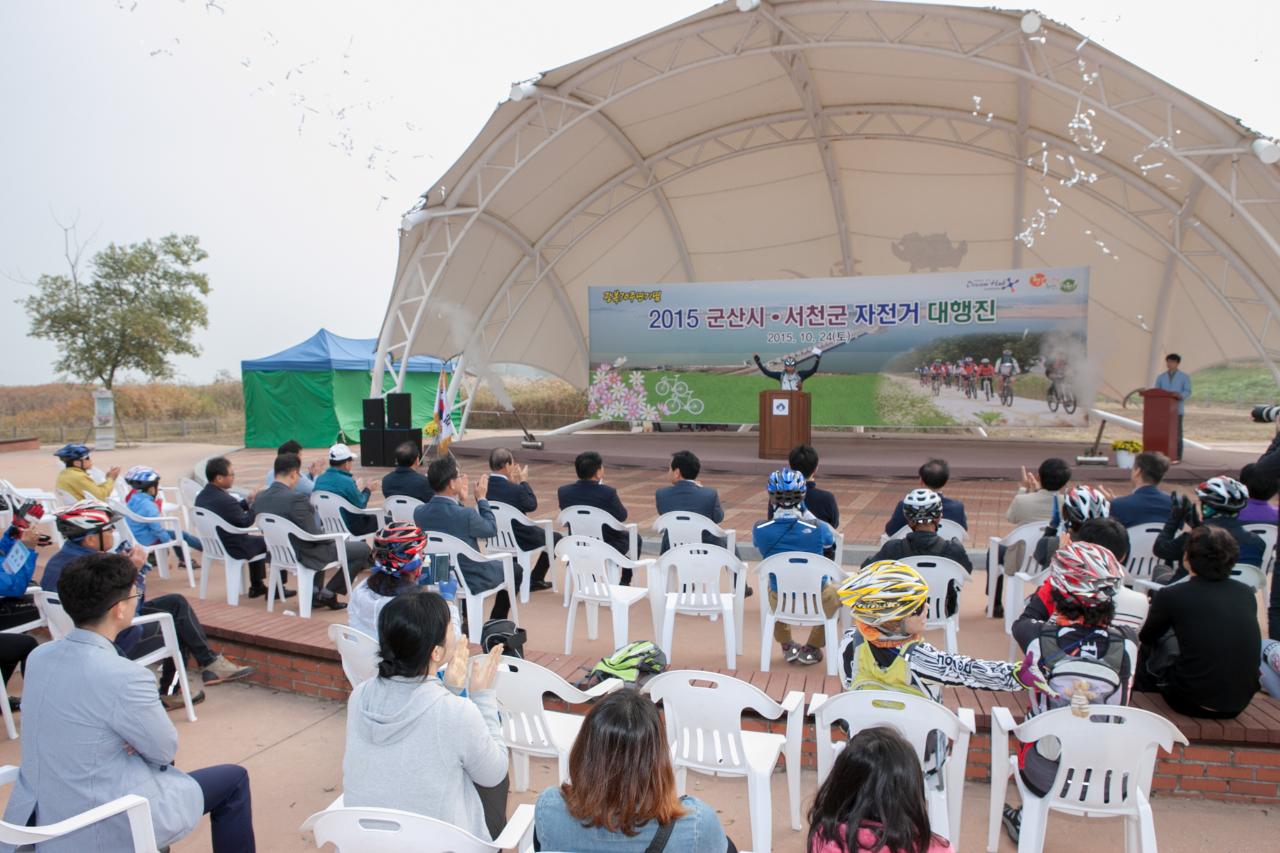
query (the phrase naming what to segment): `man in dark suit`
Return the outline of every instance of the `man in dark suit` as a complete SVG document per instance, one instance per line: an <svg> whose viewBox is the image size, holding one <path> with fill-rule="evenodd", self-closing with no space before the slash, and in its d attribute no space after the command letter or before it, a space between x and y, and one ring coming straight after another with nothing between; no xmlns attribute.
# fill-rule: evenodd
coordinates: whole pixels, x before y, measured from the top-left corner
<svg viewBox="0 0 1280 853"><path fill-rule="evenodd" d="M967 519L962 501L942 496L941 490L949 480L949 466L945 459L935 458L929 460L920 467L918 473L922 487L938 494L942 502L942 518L953 521L967 530ZM885 535L892 535L909 523L904 512L904 501L899 501L884 529Z"/></svg>
<svg viewBox="0 0 1280 853"><path fill-rule="evenodd" d="M427 477L417 470L419 465L418 447L411 442L404 442L395 449L395 469L384 476L382 480L382 493L384 497L403 496L414 498L426 504L434 495Z"/></svg>
<svg viewBox="0 0 1280 853"><path fill-rule="evenodd" d="M815 519L826 523L835 531L839 531L839 510L835 495L829 491L818 488L816 481L816 472L819 460L817 452L811 445L802 444L795 447L789 454L788 463L789 467L801 473L806 479L806 492L803 504L804 510ZM767 513L770 520L774 517L775 506L770 502ZM834 558L834 548L828 548L822 553L829 558Z"/></svg>
<svg viewBox="0 0 1280 853"><path fill-rule="evenodd" d="M490 473L487 484L486 499L508 505L527 516L537 510L537 498L527 480L528 468L516 462L510 450L506 448L496 448L490 453L489 462ZM545 533L541 527L515 523L513 529L516 543L522 552L546 547ZM544 549L533 568L530 583L530 591L538 591L552 588L545 578L550 565L550 556ZM563 534L553 533L553 546L561 540Z"/></svg>
<svg viewBox="0 0 1280 853"><path fill-rule="evenodd" d="M295 488L301 475L301 459L297 453L285 453L277 456L273 466L274 478L270 486L256 495L252 507L254 516L267 514L279 516L291 522L308 534L320 534L324 532L316 513L308 498ZM299 560L306 567L320 570L337 559L336 545L333 541L317 542L305 542L294 539L293 544ZM349 594L341 569L335 569L332 578L322 589L323 571L316 579L313 606L339 610L346 608L346 604L338 600L337 594ZM351 579L370 565L371 551L363 541L350 539L344 543Z"/></svg>
<svg viewBox="0 0 1280 853"><path fill-rule="evenodd" d="M586 451L576 456L575 465L578 481L561 486L558 490L558 503L561 510L577 505L592 506L603 510L620 522L625 522L629 513L622 503L615 488L603 484L603 460L598 452ZM629 536L627 532L606 527L603 531L603 540L624 556L628 555ZM623 568L621 578L622 585L630 585L632 571ZM643 550L643 542L637 537L637 553Z"/></svg>
<svg viewBox="0 0 1280 853"><path fill-rule="evenodd" d="M195 499L195 505L213 513L229 524L237 527L248 528L253 526L253 514L246 500L235 497L229 491L235 481L235 472L230 460L225 457L219 456L207 460L205 475L208 482ZM249 560L268 553L264 538L260 535L219 533L228 554L237 559ZM249 563L250 582L249 598L266 596L266 560ZM285 590L285 597L292 597L296 592Z"/></svg>
<svg viewBox="0 0 1280 853"><path fill-rule="evenodd" d="M724 515L717 490L702 485L697 479L700 472L700 460L692 451L682 450L673 454L670 465L671 485L657 489L655 496L656 507L659 515L677 511L689 512L701 515L718 524L723 520ZM703 542L723 547L727 546L727 539L715 536L703 531ZM668 538L664 530L661 549L665 553L669 548Z"/></svg>
<svg viewBox="0 0 1280 853"><path fill-rule="evenodd" d="M459 472L455 459L450 455L434 459L429 466L427 475L435 495L430 501L414 510L414 523L424 531L442 533L455 537L473 548L479 549L478 540L492 538L497 532L495 519L486 499L488 475L481 477L476 488L476 505L474 509L464 506L470 498L470 485L467 476ZM502 561L475 561L459 557L458 566L471 592L476 593L499 587L504 581ZM506 619L510 609L509 595L505 589L496 594L490 619ZM522 571L518 563L514 566L514 582L518 589L522 579Z"/></svg>
<svg viewBox="0 0 1280 853"><path fill-rule="evenodd" d="M1157 487L1162 481L1170 466L1169 458L1159 452L1147 451L1136 455L1130 477L1135 488L1130 495L1113 499L1110 506L1110 516L1128 528L1136 525L1150 523L1163 523L1169 519L1171 508L1171 498L1168 493L1160 491Z"/></svg>

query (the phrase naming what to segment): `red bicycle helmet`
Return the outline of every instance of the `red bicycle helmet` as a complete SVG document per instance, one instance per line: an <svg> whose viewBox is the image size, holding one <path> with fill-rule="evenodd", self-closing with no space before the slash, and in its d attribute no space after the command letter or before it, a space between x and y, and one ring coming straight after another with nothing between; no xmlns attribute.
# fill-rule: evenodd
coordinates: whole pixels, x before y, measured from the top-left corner
<svg viewBox="0 0 1280 853"><path fill-rule="evenodd" d="M1123 576L1123 569L1110 550L1096 544L1084 542L1075 542L1058 550L1051 560L1049 578L1051 587L1063 598L1085 607L1093 607L1115 598Z"/></svg>
<svg viewBox="0 0 1280 853"><path fill-rule="evenodd" d="M374 538L373 554L376 565L375 570L394 576L404 575L417 569L422 565L419 556L426 544L426 534L412 522L397 522L389 525L378 532Z"/></svg>

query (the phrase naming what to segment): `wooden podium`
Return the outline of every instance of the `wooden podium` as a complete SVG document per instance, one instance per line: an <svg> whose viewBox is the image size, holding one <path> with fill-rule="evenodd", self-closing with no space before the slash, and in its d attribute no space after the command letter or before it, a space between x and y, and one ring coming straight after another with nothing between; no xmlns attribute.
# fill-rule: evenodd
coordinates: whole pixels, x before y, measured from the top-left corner
<svg viewBox="0 0 1280 853"><path fill-rule="evenodd" d="M1181 398L1178 393L1155 388L1151 388L1139 392L1144 401L1143 430L1143 451L1159 451L1172 460L1178 459L1178 406Z"/></svg>
<svg viewBox="0 0 1280 853"><path fill-rule="evenodd" d="M759 459L786 459L795 445L811 443L810 404L810 394L801 391L766 390L759 393Z"/></svg>

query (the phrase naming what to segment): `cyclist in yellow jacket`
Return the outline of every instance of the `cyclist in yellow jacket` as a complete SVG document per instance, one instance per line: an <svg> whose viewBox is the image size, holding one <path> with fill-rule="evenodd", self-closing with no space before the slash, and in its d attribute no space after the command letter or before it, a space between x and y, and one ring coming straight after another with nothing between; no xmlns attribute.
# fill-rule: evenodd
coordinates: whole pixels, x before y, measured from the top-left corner
<svg viewBox="0 0 1280 853"><path fill-rule="evenodd" d="M65 492L77 501L92 497L105 502L114 488L115 480L121 471L118 466L110 469L103 483L96 483L87 472L92 467L91 448L81 444L67 444L53 453L63 462L65 467L58 475L55 482L55 488Z"/></svg>

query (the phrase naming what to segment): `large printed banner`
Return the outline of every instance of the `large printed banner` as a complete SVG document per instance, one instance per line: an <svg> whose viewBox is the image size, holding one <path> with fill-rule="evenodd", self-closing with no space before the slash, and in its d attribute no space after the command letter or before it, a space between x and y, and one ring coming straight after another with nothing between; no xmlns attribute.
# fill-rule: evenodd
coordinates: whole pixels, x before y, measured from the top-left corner
<svg viewBox="0 0 1280 853"><path fill-rule="evenodd" d="M768 371L784 371L783 359L794 358L801 374L819 368L802 386L811 394L814 425L1077 425L1087 409L1086 344L1089 270L1086 266L983 272L589 288L589 328L592 371L588 408L592 417L677 423L732 424L757 422L757 392L780 384L757 369L752 356L757 353Z"/></svg>

